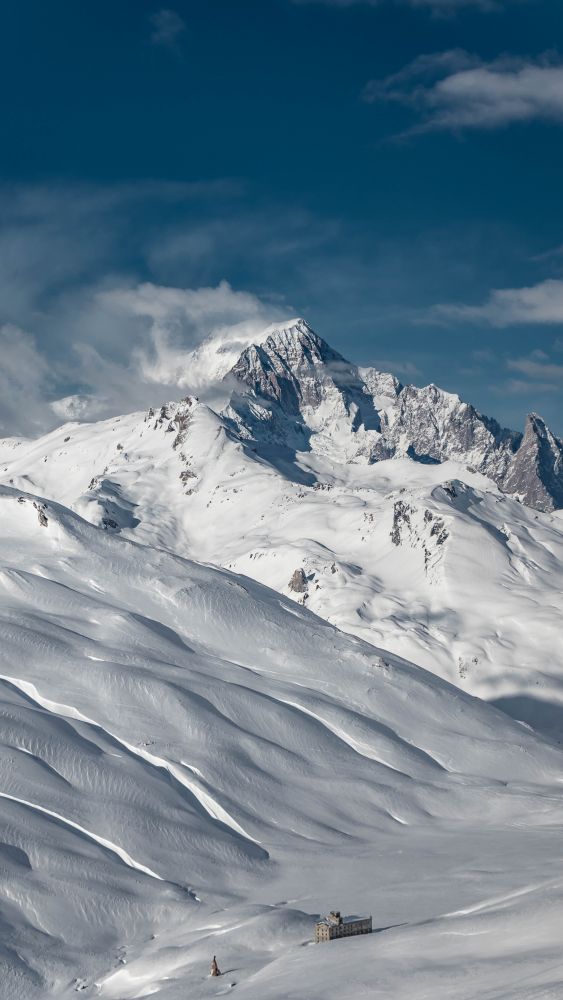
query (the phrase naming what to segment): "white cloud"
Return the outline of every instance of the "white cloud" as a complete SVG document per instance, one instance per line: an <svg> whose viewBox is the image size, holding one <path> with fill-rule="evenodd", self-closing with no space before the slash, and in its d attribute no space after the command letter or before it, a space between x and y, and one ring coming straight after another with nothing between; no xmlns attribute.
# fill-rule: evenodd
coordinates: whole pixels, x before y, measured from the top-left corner
<svg viewBox="0 0 563 1000"><path fill-rule="evenodd" d="M217 386L247 344L256 338L270 323L287 318L287 310L265 302L252 293L234 290L226 281L216 286L191 289L167 287L146 283L102 291L95 296L87 322L81 321L82 339L74 345L73 356L67 364L67 376L82 387L81 391L62 398L51 404L51 410L61 419L90 420L147 407L190 392L202 396L213 405L226 402L227 388ZM125 330L124 341L126 350L118 354L111 343L87 336L93 325L107 327L118 338L121 326Z"/></svg>
<svg viewBox="0 0 563 1000"><path fill-rule="evenodd" d="M312 268L316 251L335 240L334 227L300 211L249 212L239 207L240 185L228 181L185 183L146 182L100 187L92 185L0 186L0 328L29 332L17 335L22 359L25 344L29 348L19 376L28 387L17 392L17 362L11 367L1 339L3 371L0 381L0 435L39 433L66 419L92 419L140 408L193 391L203 393L204 371L211 363L217 371L230 367L228 354L202 348L192 353L211 332L242 348L268 324L292 314L281 294L268 302L265 295L239 291L220 281L221 275L241 270L240 245L246 246L245 267L265 289L279 284L281 268L299 269L300 281L307 265ZM138 283L140 273L153 283ZM11 387L5 386L11 370Z"/></svg>
<svg viewBox="0 0 563 1000"><path fill-rule="evenodd" d="M185 23L181 17L175 10L167 8L163 8L153 14L150 19L153 29L151 36L151 40L153 44L160 45L167 47L173 47L176 43L181 34L185 31L186 27Z"/></svg>
<svg viewBox="0 0 563 1000"><path fill-rule="evenodd" d="M228 344L234 352L233 363L242 349L270 323L287 316L287 311L263 302L254 294L235 290L224 280L218 286L193 289L170 288L144 283L131 288L114 289L99 295L101 303L112 310L134 316L147 322L145 343L135 348L131 356L144 382L201 390L209 381L210 368L214 377L222 377L230 365L224 370L216 351ZM202 350L194 351L207 338L214 340L211 352Z"/></svg>
<svg viewBox="0 0 563 1000"><path fill-rule="evenodd" d="M511 359L507 361L507 367L511 370L518 372L532 379L537 379L551 381L563 381L563 365L551 363L545 354L541 360L535 352L531 356L522 358Z"/></svg>
<svg viewBox="0 0 563 1000"><path fill-rule="evenodd" d="M535 262L542 262L551 260L555 260L563 255L563 244L560 244L545 251L531 256L530 259Z"/></svg>
<svg viewBox="0 0 563 1000"><path fill-rule="evenodd" d="M100 419L111 415L141 409L192 392L218 404L226 401L227 387L216 388L244 348L272 323L287 318L288 310L263 301L252 293L234 290L226 281L216 286L186 289L147 284L109 289L79 299L75 331L80 330L79 338L59 357L46 360L32 336L10 323L0 327L0 435L35 436L64 421ZM54 399L57 386L75 386L77 390Z"/></svg>
<svg viewBox="0 0 563 1000"><path fill-rule="evenodd" d="M534 324L563 324L563 279L549 279L533 286L518 288L493 290L485 303L475 306L464 304L438 304L432 310L432 314L435 318L486 323L496 327L506 327L511 325Z"/></svg>
<svg viewBox="0 0 563 1000"><path fill-rule="evenodd" d="M73 291L106 279L116 284L115 271L121 268L123 258L131 246L135 246L140 257L151 249L144 244L153 242L151 231L144 228L141 221L147 211L165 221L171 214L183 221L203 205L219 210L238 189L232 182L224 181L177 183L149 181L102 186L80 184L15 186L0 184L0 321L13 323L25 329L38 329L38 320L47 321L53 314L53 303ZM64 324L59 311L53 323L52 338L61 341ZM167 225L163 221L159 234L161 240Z"/></svg>
<svg viewBox="0 0 563 1000"><path fill-rule="evenodd" d="M38 349L35 340L24 331L10 324L0 327L0 426L9 429L12 434L19 436L36 435L49 429L55 424L46 402L46 396L49 385L49 365Z"/></svg>
<svg viewBox="0 0 563 1000"><path fill-rule="evenodd" d="M505 366L508 371L515 373L515 377L510 378L498 384L497 390L515 395L543 394L560 393L563 386L563 365L554 363L543 350L534 350L528 356L506 359Z"/></svg>
<svg viewBox="0 0 563 1000"><path fill-rule="evenodd" d="M460 49L431 55L421 56L397 73L382 79L369 81L364 91L364 99L369 102L394 102L410 107L418 113L420 121L404 134L440 130L491 129L536 120L563 123L563 63L559 57L545 57L535 61L522 58L502 57L487 63Z"/></svg>
<svg viewBox="0 0 563 1000"><path fill-rule="evenodd" d="M385 358L378 358L370 363L370 366L381 372L390 372L398 376L402 376L408 378L414 378L422 376L422 371L413 362L406 360L396 360Z"/></svg>
<svg viewBox="0 0 563 1000"><path fill-rule="evenodd" d="M188 289L160 286L149 282L139 284L131 288L120 288L100 294L99 300L137 316L147 317L157 325L163 323L173 326L180 324L196 339L200 339L210 328L232 323L253 316L263 317L267 310L259 298L251 293L233 290L228 282L224 281L215 287Z"/></svg>
<svg viewBox="0 0 563 1000"><path fill-rule="evenodd" d="M543 349L535 349L525 356L504 359L504 367L506 371L513 373L512 377L500 380L490 387L491 391L500 394L504 394L529 396L531 395L561 393L563 386L563 364L557 364Z"/></svg>
<svg viewBox="0 0 563 1000"><path fill-rule="evenodd" d="M535 394L557 393L561 391L561 387L556 384L548 382L533 382L517 379L508 379L507 381L489 386L492 392L502 395L522 395L529 396L531 391Z"/></svg>
<svg viewBox="0 0 563 1000"><path fill-rule="evenodd" d="M50 405L51 410L60 422L88 421L104 415L107 408L108 399L82 393L72 395L55 400Z"/></svg>

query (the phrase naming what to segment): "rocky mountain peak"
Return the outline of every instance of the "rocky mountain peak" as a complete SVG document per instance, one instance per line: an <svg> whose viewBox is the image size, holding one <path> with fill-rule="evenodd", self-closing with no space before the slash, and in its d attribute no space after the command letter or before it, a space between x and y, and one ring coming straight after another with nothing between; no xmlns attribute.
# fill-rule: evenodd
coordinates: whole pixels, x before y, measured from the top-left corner
<svg viewBox="0 0 563 1000"><path fill-rule="evenodd" d="M334 360L345 360L336 352L317 334L311 328L304 319L299 318L281 326L268 328L266 337L258 344L270 354L276 356L292 367L305 365L306 367L329 363Z"/></svg>
<svg viewBox="0 0 563 1000"><path fill-rule="evenodd" d="M298 413L302 405L318 405L320 398L320 383L324 382L339 370L343 373L348 373L348 382L354 368L313 331L304 320L298 319L290 324L269 330L266 338L259 343L251 345L244 350L229 374L248 386L252 391L281 405L286 412Z"/></svg>
<svg viewBox="0 0 563 1000"><path fill-rule="evenodd" d="M362 426L366 431L378 428L379 420L372 396L367 392L357 368L335 351L302 320L297 320L285 326L269 330L266 338L244 350L227 377L236 379L242 391L234 394L231 403L231 410L247 429L254 415L249 410L248 393L266 410L268 432L278 437L298 432L307 436L313 430L319 432L321 423L325 430L337 420L342 420L349 425L349 435ZM319 422L318 412L322 407L323 415ZM260 424L264 429L264 412Z"/></svg>
<svg viewBox="0 0 563 1000"><path fill-rule="evenodd" d="M277 327L270 327L258 341L244 349L227 376L237 380L239 388L232 396L228 415L244 437L287 445L295 450L314 450L341 462L358 461L371 462L403 457L430 464L454 459L489 477L504 491L515 495L537 510L551 510L563 506L563 443L554 436L538 414L530 414L524 435L505 428L459 397L432 384L422 387L401 384L393 375L368 368L357 368L320 338L302 318Z"/></svg>
<svg viewBox="0 0 563 1000"><path fill-rule="evenodd" d="M534 434L542 438L555 440L543 418L538 414L534 412L527 415L526 423L525 434Z"/></svg>
<svg viewBox="0 0 563 1000"><path fill-rule="evenodd" d="M535 413L530 413L527 418L524 436L503 484L505 491L520 497L527 504L539 510L549 511L563 507L563 442L554 436L542 418Z"/></svg>

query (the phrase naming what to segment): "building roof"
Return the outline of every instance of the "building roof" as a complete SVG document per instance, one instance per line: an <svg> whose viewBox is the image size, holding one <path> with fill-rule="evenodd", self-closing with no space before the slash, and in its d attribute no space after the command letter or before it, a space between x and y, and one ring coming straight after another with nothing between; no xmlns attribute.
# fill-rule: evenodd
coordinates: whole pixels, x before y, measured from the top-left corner
<svg viewBox="0 0 563 1000"><path fill-rule="evenodd" d="M355 923L370 919L370 916L357 917L359 916L345 916L341 918L341 923L346 924ZM324 917L315 922L319 925L335 926L335 922L328 917Z"/></svg>

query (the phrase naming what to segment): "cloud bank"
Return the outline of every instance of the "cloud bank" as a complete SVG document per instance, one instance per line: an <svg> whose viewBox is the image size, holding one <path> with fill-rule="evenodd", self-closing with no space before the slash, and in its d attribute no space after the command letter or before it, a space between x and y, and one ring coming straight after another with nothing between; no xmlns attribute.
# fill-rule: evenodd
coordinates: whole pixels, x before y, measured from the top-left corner
<svg viewBox="0 0 563 1000"><path fill-rule="evenodd" d="M536 61L518 57L503 57L487 62L463 50L458 49L419 57L398 72L382 79L371 80L364 89L363 98L369 103L396 103L412 109L420 120L404 134L446 130L491 129L535 121L563 123L563 63L559 56L546 56Z"/></svg>
<svg viewBox="0 0 563 1000"><path fill-rule="evenodd" d="M39 350L33 337L12 324L6 324L0 327L0 356L2 360L0 367L0 427L5 429L4 433L27 434L39 433L42 428L46 417L49 424L49 416L46 402L50 385L50 372L48 362Z"/></svg>
<svg viewBox="0 0 563 1000"><path fill-rule="evenodd" d="M244 339L246 331L267 325L289 312L282 301L270 305L267 294L240 292L219 280L223 266L228 271L230 258L218 252L227 239L227 203L230 207L233 232L242 230L241 215L236 209L239 187L228 180L196 183L141 182L103 187L90 185L0 186L0 352L0 435L35 436L66 420L95 419L138 408L203 387L190 352L210 333ZM299 233L307 229L306 219L294 222ZM132 245L136 255L129 273L127 263ZM212 221L218 215L224 222L216 233ZM194 237L188 253L179 241ZM263 258L269 252L257 234ZM158 275L153 283L138 278Z"/></svg>
<svg viewBox="0 0 563 1000"><path fill-rule="evenodd" d="M236 291L225 281L216 286L190 289L164 287L149 283L103 290L91 296L79 323L80 334L62 359L47 358L32 335L8 323L0 328L0 436L36 436L63 422L92 420L147 407L190 392L201 396L213 405L225 403L228 389L220 387L221 380L236 360L243 348L271 323L287 318L287 310L268 304L249 292ZM121 351L103 340L90 340L88 330L107 329L121 344ZM57 395L57 388L66 384L78 385L80 390L66 395Z"/></svg>
<svg viewBox="0 0 563 1000"><path fill-rule="evenodd" d="M467 321L485 323L495 327L536 324L542 325L563 323L563 279L549 279L532 286L519 288L499 289L493 290L485 302L476 306L456 303L435 305L432 312L435 317L457 321Z"/></svg>
<svg viewBox="0 0 563 1000"><path fill-rule="evenodd" d="M234 364L244 347L254 340L269 324L287 317L287 311L263 302L255 294L234 290L227 281L223 281L215 287L188 289L158 286L152 283L143 283L131 288L118 288L99 295L101 307L118 315L137 317L145 326L145 340L133 349L131 359L133 369L143 386L155 385L201 393L216 392L217 384Z"/></svg>

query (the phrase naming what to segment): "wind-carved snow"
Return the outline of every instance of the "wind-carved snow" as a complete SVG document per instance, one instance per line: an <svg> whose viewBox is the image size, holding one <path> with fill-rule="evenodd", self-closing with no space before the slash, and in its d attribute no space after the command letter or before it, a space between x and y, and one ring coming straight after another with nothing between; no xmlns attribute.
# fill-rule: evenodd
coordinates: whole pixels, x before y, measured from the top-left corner
<svg viewBox="0 0 563 1000"><path fill-rule="evenodd" d="M37 804L9 794L10 793L0 791L0 798L15 802L28 808L52 818L78 832L117 856L127 866L158 880L163 881L161 877L149 868L136 861L122 847L91 831L55 812Z"/></svg>
<svg viewBox="0 0 563 1000"><path fill-rule="evenodd" d="M296 702L289 700L281 699L283 703L312 718L318 722L324 727L338 738L349 746L359 755L375 761L392 770L401 773L400 769L378 754L378 752L366 741L361 740L353 736L347 731L331 722L317 713Z"/></svg>
<svg viewBox="0 0 563 1000"><path fill-rule="evenodd" d="M244 838L257 844L261 843L248 834L236 821L208 792L204 790L195 782L187 777L179 767L145 750L131 745L124 741L120 740L125 747L153 765L166 770L182 785L194 795L212 819L219 821L230 828Z"/></svg>
<svg viewBox="0 0 563 1000"><path fill-rule="evenodd" d="M246 839L259 843L247 834L242 828L216 800L206 791L200 788L198 784L186 776L181 768L155 755L140 747L134 746L114 733L108 731L108 735L130 752L156 767L164 769L181 785L188 789L198 800L212 819L218 820ZM99 728L99 724L71 706L55 702L41 695L34 684L11 676L0 674L0 680L7 681L25 693L37 704L48 711L64 717L78 720ZM154 877L161 878L148 869L130 860L126 862ZM125 853L113 845L109 845L125 860ZM102 839L98 838L100 843L109 846ZM79 829L75 824L65 821ZM91 832L89 836L96 838Z"/></svg>

